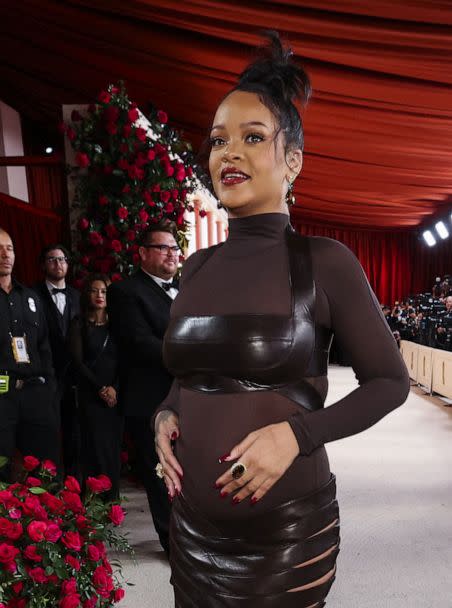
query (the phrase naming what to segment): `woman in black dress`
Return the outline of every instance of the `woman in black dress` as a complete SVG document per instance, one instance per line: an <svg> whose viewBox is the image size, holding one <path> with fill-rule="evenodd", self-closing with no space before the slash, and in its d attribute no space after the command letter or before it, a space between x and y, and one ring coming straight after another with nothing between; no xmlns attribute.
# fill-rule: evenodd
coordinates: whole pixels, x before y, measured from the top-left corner
<svg viewBox="0 0 452 608"><path fill-rule="evenodd" d="M405 401L409 387L407 372L378 303L355 256L343 245L331 239L297 235L290 226L288 207L292 201L292 184L302 168L303 131L294 100L308 101L310 84L303 70L295 64L275 33L270 33L270 44L259 58L243 72L236 87L220 102L211 129L209 167L214 190L229 214L229 236L225 243L194 253L184 266L179 294L171 309L171 320L164 342L165 363L177 379L155 417L156 443L160 461L156 471L164 480L173 503L170 537L172 576L177 608L266 608L321 608L333 582L339 548L339 515L334 482L324 444L363 431ZM333 333L349 358L361 386L328 408L323 408L327 390L328 351Z"/></svg>
<svg viewBox="0 0 452 608"><path fill-rule="evenodd" d="M118 378L118 353L109 328L107 312L107 288L110 282L106 275L94 274L87 278L81 296L81 314L72 321L69 333L69 344L77 375L77 389L81 436L81 459L83 480L90 476L107 475L112 481L112 490L103 496L111 500L119 498L120 456L123 427L123 419L118 410L117 400Z"/></svg>

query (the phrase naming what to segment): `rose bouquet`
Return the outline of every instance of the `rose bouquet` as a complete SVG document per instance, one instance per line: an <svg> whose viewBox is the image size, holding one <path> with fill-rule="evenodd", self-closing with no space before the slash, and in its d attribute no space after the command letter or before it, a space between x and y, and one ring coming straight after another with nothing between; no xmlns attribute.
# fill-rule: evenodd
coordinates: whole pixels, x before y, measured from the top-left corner
<svg viewBox="0 0 452 608"><path fill-rule="evenodd" d="M104 503L101 494L112 487L109 478L102 475L96 478L87 478L85 494L82 498L79 482L73 477L67 476L62 487L56 480L56 466L50 461L41 462L32 456L26 456L24 460L24 472L20 482L9 484L0 484L0 608L93 608L108 607L124 598L124 592L118 580L121 575L120 564L115 562L115 572L106 554L106 544L120 551L130 551L130 545L116 529L124 520L124 512L118 503Z"/></svg>

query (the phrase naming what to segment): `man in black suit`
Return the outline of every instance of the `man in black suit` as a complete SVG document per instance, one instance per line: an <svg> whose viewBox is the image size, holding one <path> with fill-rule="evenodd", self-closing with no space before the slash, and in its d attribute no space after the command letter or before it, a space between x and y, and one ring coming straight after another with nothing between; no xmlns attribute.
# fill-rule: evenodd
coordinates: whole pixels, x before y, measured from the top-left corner
<svg viewBox="0 0 452 608"><path fill-rule="evenodd" d="M135 275L110 286L108 292L108 302L111 327L119 345L120 361L120 384L119 403L126 418L126 427L135 444L141 477L145 487L154 524L164 550L168 552L168 536L170 505L165 486L155 473L155 467L158 461L154 446L154 435L150 422L155 410L169 392L172 378L163 363L162 354L163 338L169 322L169 314L172 301L177 294L177 288L172 280L177 271L180 253L175 237L175 231L172 224L159 224L151 227L143 234L139 250L140 268Z"/></svg>
<svg viewBox="0 0 452 608"><path fill-rule="evenodd" d="M56 403L57 413L61 420L63 439L63 463L66 474L78 475L78 468L79 434L75 398L72 386L74 384L70 367L71 360L66 339L69 326L73 318L80 313L79 292L65 283L68 270L69 254L68 250L61 244L51 244L42 250L40 259L44 274L44 281L36 285L34 289L39 296L43 306L49 332L49 339L57 382L57 398Z"/></svg>

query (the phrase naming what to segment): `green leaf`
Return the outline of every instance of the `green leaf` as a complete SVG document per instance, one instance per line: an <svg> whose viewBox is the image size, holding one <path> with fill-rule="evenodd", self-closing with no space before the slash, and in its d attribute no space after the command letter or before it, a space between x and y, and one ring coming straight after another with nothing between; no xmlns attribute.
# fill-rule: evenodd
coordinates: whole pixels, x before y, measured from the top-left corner
<svg viewBox="0 0 452 608"><path fill-rule="evenodd" d="M47 490L41 487L31 487L30 489L29 487L29 492L36 495L41 495L48 492L47 491Z"/></svg>
<svg viewBox="0 0 452 608"><path fill-rule="evenodd" d="M9 462L9 458L5 456L0 456L0 468L3 468Z"/></svg>

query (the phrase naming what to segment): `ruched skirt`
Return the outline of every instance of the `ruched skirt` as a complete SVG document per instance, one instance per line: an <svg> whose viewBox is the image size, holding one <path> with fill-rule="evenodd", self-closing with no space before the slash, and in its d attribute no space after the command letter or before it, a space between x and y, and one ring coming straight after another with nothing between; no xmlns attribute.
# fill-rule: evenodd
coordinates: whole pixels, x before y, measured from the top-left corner
<svg viewBox="0 0 452 608"><path fill-rule="evenodd" d="M329 482L309 495L287 502L271 510L243 519L213 524L181 495L173 504L170 531L170 558L176 608L293 608L322 607L335 578L336 560L339 550L339 510L337 502L335 478L332 474ZM315 582L327 576L327 580L314 586Z"/></svg>

